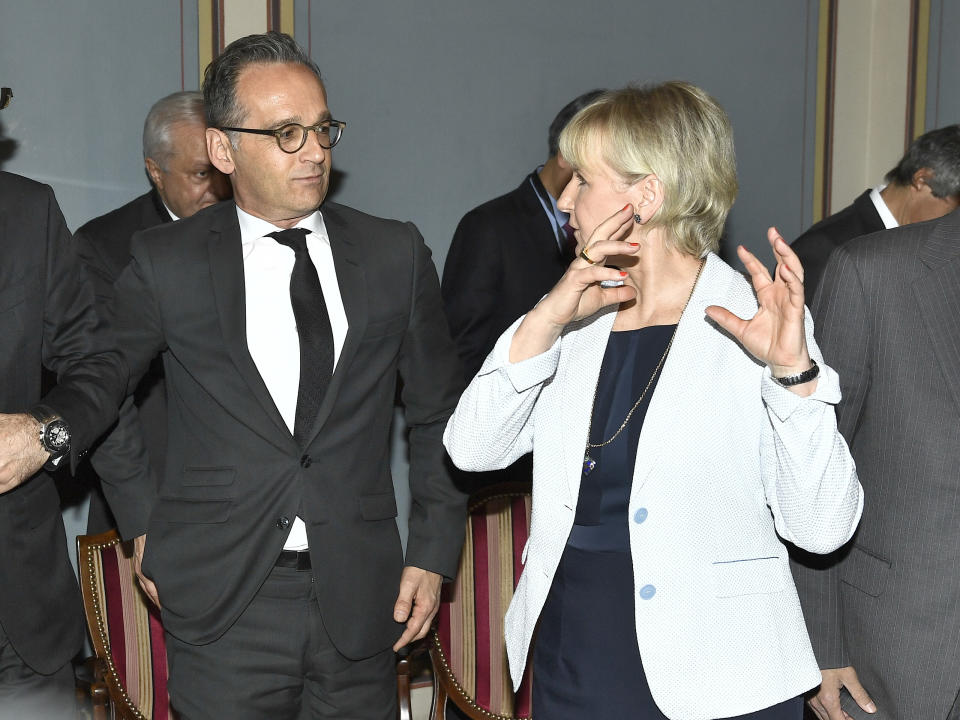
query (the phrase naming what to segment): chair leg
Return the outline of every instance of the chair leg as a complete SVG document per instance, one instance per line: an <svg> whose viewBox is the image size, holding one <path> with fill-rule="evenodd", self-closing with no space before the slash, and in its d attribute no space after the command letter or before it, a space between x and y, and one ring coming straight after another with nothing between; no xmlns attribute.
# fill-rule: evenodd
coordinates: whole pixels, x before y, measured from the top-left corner
<svg viewBox="0 0 960 720"><path fill-rule="evenodd" d="M403 657L398 661L396 670L397 674L398 712L398 720L411 720L410 693L410 663L408 657Z"/></svg>

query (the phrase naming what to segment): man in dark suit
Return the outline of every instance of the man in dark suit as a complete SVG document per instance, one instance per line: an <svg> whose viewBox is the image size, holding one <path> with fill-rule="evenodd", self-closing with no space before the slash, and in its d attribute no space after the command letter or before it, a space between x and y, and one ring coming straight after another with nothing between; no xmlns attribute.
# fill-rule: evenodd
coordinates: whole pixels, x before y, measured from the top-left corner
<svg viewBox="0 0 960 720"><path fill-rule="evenodd" d="M115 418L127 375L109 333L94 311L94 298L70 245L70 235L50 187L13 175L0 172L0 414L0 719L75 718L71 659L82 647L83 619L79 589L67 556L67 545L57 490L47 471L57 459L72 468L89 445ZM58 383L41 398L41 367L56 372Z"/></svg>
<svg viewBox="0 0 960 720"><path fill-rule="evenodd" d="M479 369L497 339L510 324L533 307L559 280L573 259L575 243L567 214L557 208L556 200L572 176L572 170L558 152L559 135L576 113L603 93L598 89L582 94L562 108L552 121L548 131L548 160L525 178L516 189L470 210L458 224L445 262L441 287L447 319L462 363L466 382L470 381ZM532 475L532 457L528 454L503 470L480 473L467 473L454 469L458 486L468 490L487 484L507 482L530 482Z"/></svg>
<svg viewBox="0 0 960 720"><path fill-rule="evenodd" d="M836 247L859 236L908 224L942 217L960 204L960 125L953 125L931 131L914 140L901 160L885 177L886 184L864 192L849 206L812 226L791 244L802 263L805 274L804 283L806 304L812 307L814 295L829 256Z"/></svg>
<svg viewBox="0 0 960 720"><path fill-rule="evenodd" d="M145 587L160 599L167 637L171 699L182 718L395 718L394 649L426 633L438 606L441 580L455 575L463 535L464 497L453 486L445 468L442 432L462 388L462 375L445 322L437 277L427 248L413 224L379 219L325 200L332 153L345 125L332 118L318 68L289 36L273 32L235 40L207 69L203 86L209 157L232 181L235 203L220 203L176 224L159 226L134 236L131 262L116 283L113 319L119 345L136 383L158 352L164 361L170 419L166 471L154 502L145 473L115 452L112 469L98 467L122 535L137 538ZM409 436L412 508L405 559L395 521L397 506L390 471L390 428L399 376Z"/></svg>
<svg viewBox="0 0 960 720"><path fill-rule="evenodd" d="M146 173L151 183L151 190L119 208L86 223L76 233L77 250L93 281L98 303L105 307L112 300L114 282L130 259L131 237L135 232L186 217L229 197L231 193L228 179L211 164L206 150L205 121L202 95L197 91L176 92L157 101L148 112L143 128L143 154ZM157 359L137 387L132 400L136 403L145 446L151 458L151 470L158 480L162 476L166 444L166 406L161 362ZM89 533L103 532L115 525L94 478L87 529Z"/></svg>
<svg viewBox="0 0 960 720"><path fill-rule="evenodd" d="M943 218L865 236L840 246L830 257L813 309L818 337L826 361L839 372L843 399L838 406L839 428L849 444L865 494L864 512L857 532L849 546L822 560L808 557L793 565L796 583L823 677L822 686L810 702L821 720L869 717L886 720L943 720L960 717L960 576L955 567L960 551L960 321L960 209Z"/></svg>
<svg viewBox="0 0 960 720"><path fill-rule="evenodd" d="M476 374L498 337L512 322L532 308L557 282L573 259L574 239L567 223L568 215L557 208L556 199L572 177L572 169L557 152L559 135L576 113L603 93L594 89L574 99L557 114L548 130L548 160L527 176L517 188L469 211L458 224L444 265L442 291L447 317L468 382Z"/></svg>

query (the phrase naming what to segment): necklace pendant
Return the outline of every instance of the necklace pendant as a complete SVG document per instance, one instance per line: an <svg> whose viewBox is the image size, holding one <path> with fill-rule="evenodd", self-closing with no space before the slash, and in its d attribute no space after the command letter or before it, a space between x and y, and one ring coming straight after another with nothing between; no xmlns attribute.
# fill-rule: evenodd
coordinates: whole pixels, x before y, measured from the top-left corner
<svg viewBox="0 0 960 720"><path fill-rule="evenodd" d="M593 470L596 467L597 461L590 456L589 451L587 451L584 456L583 464L582 469L584 477L585 476L589 475Z"/></svg>

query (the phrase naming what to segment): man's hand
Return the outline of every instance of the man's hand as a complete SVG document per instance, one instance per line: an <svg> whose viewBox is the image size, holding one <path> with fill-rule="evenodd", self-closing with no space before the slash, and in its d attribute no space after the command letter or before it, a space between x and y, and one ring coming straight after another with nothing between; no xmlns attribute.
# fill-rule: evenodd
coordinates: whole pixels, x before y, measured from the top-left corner
<svg viewBox="0 0 960 720"><path fill-rule="evenodd" d="M12 490L39 470L49 458L40 441L41 424L28 414L0 414L0 494Z"/></svg>
<svg viewBox="0 0 960 720"><path fill-rule="evenodd" d="M406 629L393 647L394 652L413 641L423 638L429 630L432 620L439 608L442 576L433 572L406 565L402 573L398 597L394 609L394 621L399 622L406 622Z"/></svg>
<svg viewBox="0 0 960 720"><path fill-rule="evenodd" d="M142 571L142 560L145 547L146 535L144 534L134 538L134 569L141 587L149 599L159 608L161 607L156 586L153 581L146 577Z"/></svg>
<svg viewBox="0 0 960 720"><path fill-rule="evenodd" d="M876 706L860 682L853 666L821 670L822 680L820 687L815 695L808 700L809 706L820 720L852 720L851 716L842 709L840 703L840 691L842 687L846 687L851 696L865 712L872 713L876 712Z"/></svg>

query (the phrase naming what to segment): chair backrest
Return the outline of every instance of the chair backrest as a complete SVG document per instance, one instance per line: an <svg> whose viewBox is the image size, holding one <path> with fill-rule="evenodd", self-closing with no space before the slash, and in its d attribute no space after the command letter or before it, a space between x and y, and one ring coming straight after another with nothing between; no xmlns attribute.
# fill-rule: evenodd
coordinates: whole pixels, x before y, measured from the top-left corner
<svg viewBox="0 0 960 720"><path fill-rule="evenodd" d="M139 587L133 567L131 543L122 543L114 529L103 534L78 536L78 564L86 618L95 654L104 670L104 676L116 717L133 720L173 720L167 692L167 665L164 634L158 609L148 600Z"/></svg>
<svg viewBox="0 0 960 720"><path fill-rule="evenodd" d="M470 717L501 720L530 717L530 666L517 694L512 689L504 642L504 617L522 570L521 556L529 534L530 510L530 483L512 483L493 486L474 495L469 502L465 541L456 582L444 587L436 628L432 631L431 651L438 701L441 706L445 695ZM444 717L442 709L435 706L434 718Z"/></svg>

